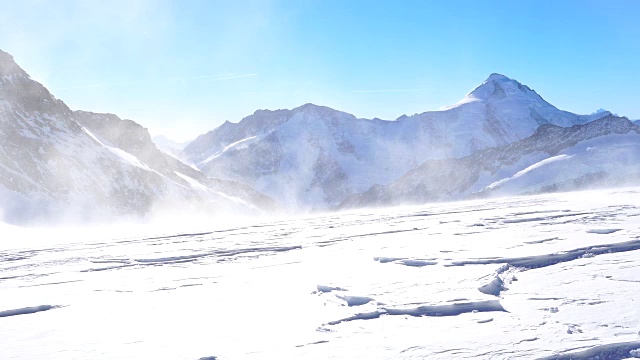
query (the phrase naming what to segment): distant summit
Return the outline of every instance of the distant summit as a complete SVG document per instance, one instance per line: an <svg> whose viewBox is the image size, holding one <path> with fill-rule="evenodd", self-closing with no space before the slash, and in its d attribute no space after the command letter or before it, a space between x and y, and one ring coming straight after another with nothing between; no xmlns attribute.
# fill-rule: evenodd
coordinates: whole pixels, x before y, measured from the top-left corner
<svg viewBox="0 0 640 360"><path fill-rule="evenodd" d="M485 81L485 83L491 81L511 81L512 79L502 74L496 73L492 73Z"/></svg>
<svg viewBox="0 0 640 360"><path fill-rule="evenodd" d="M8 53L0 53L0 213L14 217L58 216L72 210L80 217L131 214L142 215L158 208L192 209L203 205L209 210L220 209L244 212L266 211L280 207L274 201L293 211L334 209L342 204L351 206L389 204L405 201L447 200L473 195L510 194L571 189L598 184L612 184L622 175L628 179L640 179L636 157L640 130L625 118L616 118L606 110L583 116L560 110L546 101L532 89L502 74L494 73L460 101L444 110L423 112L391 121L358 118L351 114L324 106L308 103L292 109L258 110L236 123L227 122L188 143L176 143L164 137L152 138L146 128L130 120L124 120L114 115L71 110L39 83L30 79Z"/></svg>
<svg viewBox="0 0 640 360"><path fill-rule="evenodd" d="M294 208L324 209L337 205L351 194L365 191L375 184L388 184L427 160L464 157L486 148L506 145L529 137L542 125L548 124L566 127L586 123L607 114L581 116L557 109L528 87L504 75L494 73L461 101L442 111L430 111L410 116L402 116L395 121L359 119L353 115L326 107L308 103L290 110L260 110L236 123L227 123L197 138L185 148L180 156L210 175L247 183L277 200Z"/></svg>
<svg viewBox="0 0 640 360"><path fill-rule="evenodd" d="M486 101L492 99L496 99L500 100L509 97L513 98L520 97L530 98L536 101L542 101L546 103L537 93L528 87L504 75L496 73L493 73L479 86L475 90L468 94L466 98L461 101L462 103L474 100L481 100Z"/></svg>
<svg viewBox="0 0 640 360"><path fill-rule="evenodd" d="M610 111L601 108L592 113L592 115L600 115L605 116L610 114L616 116L618 116L618 114L611 113Z"/></svg>

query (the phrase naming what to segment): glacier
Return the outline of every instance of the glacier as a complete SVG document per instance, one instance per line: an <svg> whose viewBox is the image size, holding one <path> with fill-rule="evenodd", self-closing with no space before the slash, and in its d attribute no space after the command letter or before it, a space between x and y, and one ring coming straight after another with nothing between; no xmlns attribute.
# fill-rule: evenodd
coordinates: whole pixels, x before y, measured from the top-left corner
<svg viewBox="0 0 640 360"><path fill-rule="evenodd" d="M161 223L61 229L25 228L0 223L3 239L0 245L0 332L2 359L117 359L122 358L187 359L413 359L417 358L540 359L620 359L637 357L640 346L640 311L637 302L640 280L640 187L614 189L351 211L336 213L208 222L203 219L189 223L165 220Z"/></svg>

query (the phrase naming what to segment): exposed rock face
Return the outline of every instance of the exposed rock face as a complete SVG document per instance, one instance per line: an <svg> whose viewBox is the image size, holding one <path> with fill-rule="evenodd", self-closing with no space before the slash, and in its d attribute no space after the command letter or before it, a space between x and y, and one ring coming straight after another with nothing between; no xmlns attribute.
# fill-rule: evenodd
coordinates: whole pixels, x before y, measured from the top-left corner
<svg viewBox="0 0 640 360"><path fill-rule="evenodd" d="M208 208L231 209L254 209L274 206L273 201L244 185L229 181L210 178L198 171L160 152L151 140L147 130L131 120L122 120L114 115L72 111L20 68L9 54L0 51L0 195L2 214L8 221L27 221L38 217L51 218L66 216L83 218L127 214L144 214L157 206L182 204L192 206L199 203Z"/></svg>

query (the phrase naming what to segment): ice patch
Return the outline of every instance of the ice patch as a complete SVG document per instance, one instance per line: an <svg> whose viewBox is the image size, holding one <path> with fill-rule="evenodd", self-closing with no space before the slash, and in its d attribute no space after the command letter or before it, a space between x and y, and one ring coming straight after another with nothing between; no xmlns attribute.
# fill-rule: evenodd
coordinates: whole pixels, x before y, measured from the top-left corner
<svg viewBox="0 0 640 360"><path fill-rule="evenodd" d="M359 306L364 305L372 301L374 301L375 300L369 297L358 296L336 295L339 299L346 301L349 307L354 306Z"/></svg>
<svg viewBox="0 0 640 360"><path fill-rule="evenodd" d="M433 259L410 259L406 258L384 257L374 257L374 261L382 263L394 263L407 266L414 267L422 267L432 265L436 265L439 263Z"/></svg>
<svg viewBox="0 0 640 360"><path fill-rule="evenodd" d="M461 261L455 261L447 266L458 266L488 264L507 264L515 268L533 269L545 267L582 258L584 255L589 254L594 256L604 254L632 251L640 249L640 240L634 240L620 243L598 245L575 249L559 253L513 258L500 258L484 259Z"/></svg>
<svg viewBox="0 0 640 360"><path fill-rule="evenodd" d="M342 288L338 287L334 287L321 285L317 285L317 291L323 293L328 293L334 291L347 291L347 289Z"/></svg>
<svg viewBox="0 0 640 360"><path fill-rule="evenodd" d="M10 310L0 311L0 318L5 317L20 315L31 314L39 312L46 311L56 308L58 308L61 306L51 305L39 305L41 306L28 307Z"/></svg>
<svg viewBox="0 0 640 360"><path fill-rule="evenodd" d="M383 308L373 312L355 314L354 316L334 321L328 323L328 325L336 325L345 322L357 320L367 320L376 319L383 315L397 316L398 315L406 315L414 317L421 317L425 316L432 317L456 316L464 313L489 312L507 312L497 300L490 300L488 301L472 302L438 305L428 305L411 308L402 309L396 308Z"/></svg>
<svg viewBox="0 0 640 360"><path fill-rule="evenodd" d="M618 231L620 231L623 229L591 229L586 231L588 232L586 233L601 234L609 234L614 233Z"/></svg>
<svg viewBox="0 0 640 360"><path fill-rule="evenodd" d="M374 261L376 261L382 263L394 262L399 260L403 260L407 258L388 257L374 257Z"/></svg>
<svg viewBox="0 0 640 360"><path fill-rule="evenodd" d="M640 346L640 341L633 341L635 342L616 343L597 346L587 350L579 352L560 354L539 359L542 360L586 360L590 359L615 360L620 360L629 358L630 356L635 357L639 357L637 351Z"/></svg>
<svg viewBox="0 0 640 360"><path fill-rule="evenodd" d="M493 318L488 318L490 319L478 320L477 323L479 324L488 323L493 321Z"/></svg>
<svg viewBox="0 0 640 360"><path fill-rule="evenodd" d="M406 266L415 267L422 267L430 265L435 265L439 263L435 261L424 260L414 259L403 259L405 260L400 260L396 262L398 263Z"/></svg>

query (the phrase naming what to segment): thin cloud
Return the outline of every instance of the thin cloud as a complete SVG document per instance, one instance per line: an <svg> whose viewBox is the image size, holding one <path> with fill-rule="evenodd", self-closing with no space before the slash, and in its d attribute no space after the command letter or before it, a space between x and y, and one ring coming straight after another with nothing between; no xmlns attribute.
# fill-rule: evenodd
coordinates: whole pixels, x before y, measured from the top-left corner
<svg viewBox="0 0 640 360"><path fill-rule="evenodd" d="M214 81L219 81L238 78L257 76L257 74L251 73L249 74L236 74L214 75L207 75L187 77L176 77L172 79L175 80L181 80L202 79L211 79Z"/></svg>
<svg viewBox="0 0 640 360"><path fill-rule="evenodd" d="M399 92L415 92L425 90L423 89L417 88L419 89L391 89L371 90L354 90L351 92L356 93L378 93Z"/></svg>
<svg viewBox="0 0 640 360"><path fill-rule="evenodd" d="M111 83L94 84L71 87L60 88L57 90L59 90L82 89L87 88L108 87L115 86L124 86L143 83L144 82L137 81L135 82Z"/></svg>
<svg viewBox="0 0 640 360"><path fill-rule="evenodd" d="M221 78L217 79L214 79L214 81L220 81L232 79L239 78L248 77L257 76L257 74L244 74L240 75L235 75Z"/></svg>
<svg viewBox="0 0 640 360"><path fill-rule="evenodd" d="M249 74L236 74L214 75L206 75L186 77L173 77L166 80L173 81L195 80L198 79L211 79L211 81L221 81L233 79L257 76L254 72ZM105 83L84 85L71 87L60 88L57 90L63 90L84 89L88 88L109 87L128 86L130 85L156 83L161 81L155 80L153 81L138 81L115 83Z"/></svg>

